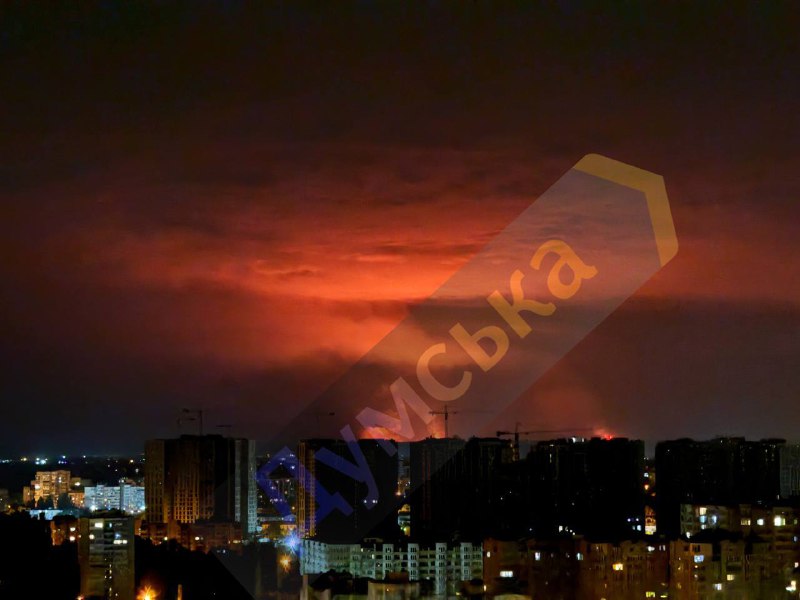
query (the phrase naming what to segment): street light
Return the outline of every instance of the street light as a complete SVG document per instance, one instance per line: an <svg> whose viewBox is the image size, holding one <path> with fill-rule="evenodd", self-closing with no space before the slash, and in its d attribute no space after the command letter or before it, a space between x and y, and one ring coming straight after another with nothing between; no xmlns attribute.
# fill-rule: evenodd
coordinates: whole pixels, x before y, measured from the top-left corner
<svg viewBox="0 0 800 600"><path fill-rule="evenodd" d="M284 571L288 572L290 568L291 564L291 559L289 556L285 555L280 559L280 563L284 570Z"/></svg>
<svg viewBox="0 0 800 600"><path fill-rule="evenodd" d="M157 600L157 595L154 589L146 585L139 593L136 600Z"/></svg>

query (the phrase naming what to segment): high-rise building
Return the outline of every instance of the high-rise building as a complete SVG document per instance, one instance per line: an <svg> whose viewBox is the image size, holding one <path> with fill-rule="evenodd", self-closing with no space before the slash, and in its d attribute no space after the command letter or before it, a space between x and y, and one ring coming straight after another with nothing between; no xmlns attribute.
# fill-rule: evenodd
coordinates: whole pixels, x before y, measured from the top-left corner
<svg viewBox="0 0 800 600"><path fill-rule="evenodd" d="M114 509L120 509L120 490L119 486L107 486L100 483L95 486L88 486L84 488L84 506L91 511L102 511Z"/></svg>
<svg viewBox="0 0 800 600"><path fill-rule="evenodd" d="M782 439L745 440L741 446L743 468L740 473L741 478L737 483L737 495L739 501L747 503L774 503L780 499L780 458L781 450L785 445L786 441Z"/></svg>
<svg viewBox="0 0 800 600"><path fill-rule="evenodd" d="M156 523L176 522L190 524L200 521L226 521L239 523L246 539L257 533L255 461L255 442L250 440L212 435L199 436L185 435L177 439L148 440L145 449L145 499L147 520Z"/></svg>
<svg viewBox="0 0 800 600"><path fill-rule="evenodd" d="M571 438L538 442L527 456L528 476L527 504L531 520L530 529L537 535L573 533L595 536L620 538L631 533L644 532L644 492L642 482L644 459L644 444L641 440L593 438L589 439Z"/></svg>
<svg viewBox="0 0 800 600"><path fill-rule="evenodd" d="M30 486L26 486L23 490L23 502L27 503L31 501L37 503L41 500L52 500L55 505L62 494L70 494L72 480L70 471L66 470L57 470L55 471L36 471L35 479L30 482Z"/></svg>
<svg viewBox="0 0 800 600"><path fill-rule="evenodd" d="M358 441L355 447L341 439L311 439L301 441L298 448L297 527L301 537L311 537L328 542L355 543L367 536L377 535L387 527L396 527L398 464L397 444L393 441L366 439ZM327 500L322 502L321 494L335 498L338 508L322 513L321 508ZM358 477L347 475L348 469L352 472L353 465L358 465ZM361 453L359 457L353 455L353 451ZM362 469L361 459L368 472Z"/></svg>
<svg viewBox="0 0 800 600"><path fill-rule="evenodd" d="M420 540L448 539L456 535L470 539L478 539L508 529L515 514L513 503L521 487L514 479L513 464L513 448L507 441L496 438L472 438L467 441L456 439L429 439L410 443L410 476L411 537Z"/></svg>
<svg viewBox="0 0 800 600"><path fill-rule="evenodd" d="M448 500L458 495L453 494L455 483L458 479L458 470L453 459L464 448L465 440L450 438L439 439L429 438L424 440L410 443L409 469L410 473L410 499L411 519L410 532L415 538L448 539L452 532L451 521L455 515L452 507L448 505Z"/></svg>
<svg viewBox="0 0 800 600"><path fill-rule="evenodd" d="M142 513L145 509L145 491L144 486L136 485L130 481L120 480L119 484L120 494L120 499L119 508L124 512L130 514L137 514Z"/></svg>
<svg viewBox="0 0 800 600"><path fill-rule="evenodd" d="M779 452L780 474L780 494L782 499L788 499L800 497L800 444L794 444L781 447Z"/></svg>
<svg viewBox="0 0 800 600"><path fill-rule="evenodd" d="M110 600L134 600L135 584L134 519L114 512L80 519L79 530L78 551L81 581L80 586L81 596L87 598L100 598Z"/></svg>
<svg viewBox="0 0 800 600"><path fill-rule="evenodd" d="M743 438L718 438L706 441L683 439L659 442L656 446L656 461L659 532L677 536L680 532L680 504L701 504L730 506L740 504L773 504L781 497L782 469L781 455L786 441L773 439L748 441ZM784 453L783 467L790 473L788 466L788 455Z"/></svg>
<svg viewBox="0 0 800 600"><path fill-rule="evenodd" d="M119 480L119 485L115 486L98 485L84 487L83 506L91 511L117 509L129 514L138 514L144 511L145 505L145 487L133 484L130 480Z"/></svg>

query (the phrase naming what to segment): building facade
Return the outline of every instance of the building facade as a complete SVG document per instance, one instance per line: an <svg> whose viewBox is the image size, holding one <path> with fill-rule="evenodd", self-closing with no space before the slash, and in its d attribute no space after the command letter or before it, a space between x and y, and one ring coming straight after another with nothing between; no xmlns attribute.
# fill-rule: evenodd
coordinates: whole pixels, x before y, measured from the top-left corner
<svg viewBox="0 0 800 600"><path fill-rule="evenodd" d="M351 444L341 439L309 439L300 442L297 455L299 466L297 476L297 527L299 536L334 543L356 543L365 537L379 536L384 527L396 527L396 511L399 505L397 493L398 469L397 443L390 440L363 439Z"/></svg>
<svg viewBox="0 0 800 600"><path fill-rule="evenodd" d="M643 487L644 459L644 443L640 440L591 438L593 439L569 438L538 442L526 457L527 483L527 501L530 528L540 536L557 535L564 533L575 533L592 536L598 539L623 539L645 531L645 491Z"/></svg>
<svg viewBox="0 0 800 600"><path fill-rule="evenodd" d="M191 524L201 521L235 522L240 524L244 538L251 538L257 531L257 500L255 470L255 443L251 440L224 437L219 435L194 436L186 435L176 439L149 440L145 447L145 490L146 520L157 523L168 523L172 521L184 524Z"/></svg>
<svg viewBox="0 0 800 600"><path fill-rule="evenodd" d="M138 486L129 481L121 480L118 486L108 486L100 484L93 486L84 487L83 506L91 511L117 509L129 514L141 514L145 509L145 486Z"/></svg>
<svg viewBox="0 0 800 600"><path fill-rule="evenodd" d="M69 470L56 470L54 471L37 471L35 475L35 479L30 482L30 486L23 487L23 503L27 503L32 502L37 503L41 500L51 500L55 506L58 502L59 497L63 494L69 495L73 489L72 485L74 481Z"/></svg>
<svg viewBox="0 0 800 600"><path fill-rule="evenodd" d="M786 474L787 488L791 485L791 454L784 452L785 441L778 439L752 441L741 438L720 438L704 441L683 439L660 442L656 445L655 459L658 478L657 491L657 506L659 531L675 538L680 532L680 505L685 504L702 504L728 506L743 504L775 504L782 497L782 472Z"/></svg>
<svg viewBox="0 0 800 600"><path fill-rule="evenodd" d="M786 500L800 497L800 444L794 444L781 447L779 456L780 470L780 491L781 499Z"/></svg>
<svg viewBox="0 0 800 600"><path fill-rule="evenodd" d="M331 544L305 539L302 543L300 570L302 575L324 573L329 571L346 572L356 577L384 580L393 574L406 573L410 581L430 581L435 595L455 593L461 583L483 578L483 549L480 544L464 543L453 544L439 543L424 545L413 543L398 545L388 543L362 544Z"/></svg>
<svg viewBox="0 0 800 600"><path fill-rule="evenodd" d="M511 594L537 598L571 598L575 600L631 600L645 598L670 598L674 600L767 600L797 597L797 544L794 555L775 553L769 541L747 540L733 536L711 536L705 531L697 539L668 541L662 538L601 542L575 538L540 540L505 541L490 539L484 541L484 580L490 597Z"/></svg>
<svg viewBox="0 0 800 600"><path fill-rule="evenodd" d="M131 516L100 516L80 519L79 530L78 551L81 581L80 586L81 597L89 598L100 598L110 600L135 600L135 582L134 520Z"/></svg>
<svg viewBox="0 0 800 600"><path fill-rule="evenodd" d="M473 437L466 441L458 439L427 439L410 443L410 488L409 492L410 534L416 541L430 543L457 535L462 539L480 539L496 533L524 530L523 507L525 488L519 463L513 463L514 449L508 441L497 438L483 438Z"/></svg>

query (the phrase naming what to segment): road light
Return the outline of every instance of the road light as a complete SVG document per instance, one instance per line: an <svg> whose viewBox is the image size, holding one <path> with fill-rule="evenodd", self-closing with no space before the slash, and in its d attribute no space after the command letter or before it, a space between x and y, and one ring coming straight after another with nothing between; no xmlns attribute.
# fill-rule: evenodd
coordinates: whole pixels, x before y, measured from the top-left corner
<svg viewBox="0 0 800 600"><path fill-rule="evenodd" d="M288 555L284 555L280 560L280 565L283 567L284 571L289 571L291 564L291 559Z"/></svg>
<svg viewBox="0 0 800 600"><path fill-rule="evenodd" d="M157 594L153 588L146 586L139 593L136 600L157 600Z"/></svg>

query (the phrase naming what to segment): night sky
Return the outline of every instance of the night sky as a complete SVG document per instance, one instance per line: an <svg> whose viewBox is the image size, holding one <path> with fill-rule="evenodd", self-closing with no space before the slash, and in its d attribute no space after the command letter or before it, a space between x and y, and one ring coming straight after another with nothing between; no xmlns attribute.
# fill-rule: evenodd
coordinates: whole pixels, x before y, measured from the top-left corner
<svg viewBox="0 0 800 600"><path fill-rule="evenodd" d="M181 407L204 407L206 429L267 440L404 318L409 304L423 300L588 152L596 152L665 176L680 247L678 255L511 407L502 423L532 429L587 427L646 440L721 435L800 437L800 241L800 22L793 3L623 3L611 10L599 2L503 3L267 3L107 3L3 2L0 17L0 317L1 389L0 458L26 454L141 452L145 438L177 435Z"/></svg>

